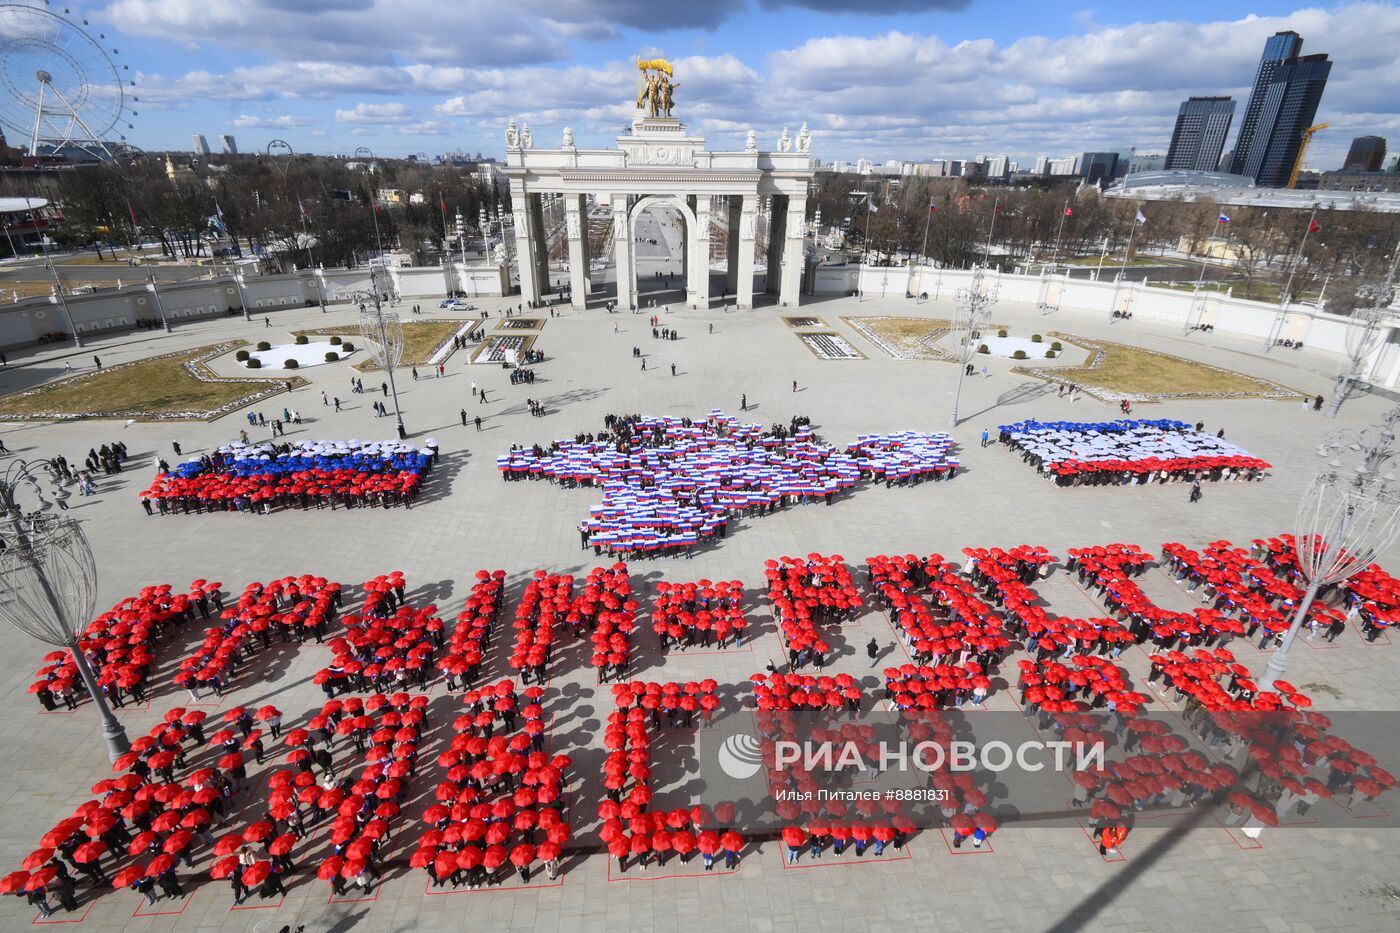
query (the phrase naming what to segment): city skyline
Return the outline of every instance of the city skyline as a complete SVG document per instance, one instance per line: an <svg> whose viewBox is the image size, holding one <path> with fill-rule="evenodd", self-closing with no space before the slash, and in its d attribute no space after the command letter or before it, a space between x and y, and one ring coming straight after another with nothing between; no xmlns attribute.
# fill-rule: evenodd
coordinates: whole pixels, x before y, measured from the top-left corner
<svg viewBox="0 0 1400 933"><path fill-rule="evenodd" d="M414 0L317 3L314 20L303 5L182 0L117 0L71 8L119 43L135 74L139 114L128 138L147 149L188 150L191 134L237 134L251 152L280 137L299 151L346 154L363 145L384 156L464 150L500 155L507 118L529 121L538 145L555 145L567 125L581 146L608 146L630 117L635 55L664 55L678 67L677 114L718 148L739 148L750 126L764 139L807 120L822 160L966 158L992 151L1027 164L1092 150L1166 152L1180 102L1190 96L1228 96L1248 101L1263 41L1274 32L1293 28L1335 63L1317 118L1332 125L1312 142L1309 166L1340 168L1352 137L1400 133L1400 105L1390 91L1400 70L1383 49L1400 36L1400 7L1375 3L1295 10L1291 4L1181 3L1170 20L1054 2L994 11L980 0L878 0L858 16L838 14L827 0L735 0L670 11L627 0L578 0L565 4L531 0L507 10L482 3L413 15ZM282 17L285 28L267 29L267 16Z"/></svg>

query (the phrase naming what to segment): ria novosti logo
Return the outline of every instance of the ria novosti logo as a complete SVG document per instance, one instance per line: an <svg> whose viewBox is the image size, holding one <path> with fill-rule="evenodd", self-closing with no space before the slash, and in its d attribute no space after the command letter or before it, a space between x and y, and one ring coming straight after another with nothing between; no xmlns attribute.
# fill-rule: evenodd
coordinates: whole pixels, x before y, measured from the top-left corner
<svg viewBox="0 0 1400 933"><path fill-rule="evenodd" d="M720 769L729 777L735 780L746 780L756 775L763 766L760 741L754 736L746 733L737 733L727 737L718 747L716 756Z"/></svg>

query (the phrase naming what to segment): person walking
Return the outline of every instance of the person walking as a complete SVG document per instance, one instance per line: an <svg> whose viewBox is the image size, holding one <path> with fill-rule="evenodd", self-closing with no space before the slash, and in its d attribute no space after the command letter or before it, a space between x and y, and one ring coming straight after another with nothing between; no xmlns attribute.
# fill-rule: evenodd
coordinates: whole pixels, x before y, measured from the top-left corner
<svg viewBox="0 0 1400 933"><path fill-rule="evenodd" d="M795 394L798 390L798 384L797 380L793 380L792 386L792 390Z"/></svg>
<svg viewBox="0 0 1400 933"><path fill-rule="evenodd" d="M329 406L329 398L326 392L322 390L321 395L323 406Z"/></svg>
<svg viewBox="0 0 1400 933"><path fill-rule="evenodd" d="M741 411L747 411L747 398L746 394L741 394Z"/></svg>
<svg viewBox="0 0 1400 933"><path fill-rule="evenodd" d="M471 384L471 393L473 397L477 396L478 390L477 384L473 381Z"/></svg>
<svg viewBox="0 0 1400 933"><path fill-rule="evenodd" d="M476 431L479 432L481 431L482 419L478 414L474 420Z"/></svg>
<svg viewBox="0 0 1400 933"><path fill-rule="evenodd" d="M172 447L173 451L176 456L182 456L182 450L181 446L178 441L174 441L176 442L172 442Z"/></svg>
<svg viewBox="0 0 1400 933"><path fill-rule="evenodd" d="M671 375L674 377L676 376L676 363L670 364Z"/></svg>
<svg viewBox="0 0 1400 933"><path fill-rule="evenodd" d="M467 424L467 414L465 408L462 408L460 412L461 423L464 428Z"/></svg>
<svg viewBox="0 0 1400 933"><path fill-rule="evenodd" d="M981 433L981 446L984 448L989 444L989 429L984 428Z"/></svg>
<svg viewBox="0 0 1400 933"><path fill-rule="evenodd" d="M880 654L880 650L878 642L873 636L867 646L867 654L870 659L870 667L873 668L876 666Z"/></svg>
<svg viewBox="0 0 1400 933"><path fill-rule="evenodd" d="M342 410L341 400L337 397L334 397L334 412L341 412Z"/></svg>
<svg viewBox="0 0 1400 933"><path fill-rule="evenodd" d="M483 405L487 403L487 396L486 391L484 389L480 390L478 397L479 399L479 404Z"/></svg>
<svg viewBox="0 0 1400 933"><path fill-rule="evenodd" d="M1189 502L1194 503L1200 500L1202 496L1202 492L1199 477L1192 481L1189 497Z"/></svg>
<svg viewBox="0 0 1400 933"><path fill-rule="evenodd" d="M102 364L99 356L95 355L93 357L96 369L102 369Z"/></svg>

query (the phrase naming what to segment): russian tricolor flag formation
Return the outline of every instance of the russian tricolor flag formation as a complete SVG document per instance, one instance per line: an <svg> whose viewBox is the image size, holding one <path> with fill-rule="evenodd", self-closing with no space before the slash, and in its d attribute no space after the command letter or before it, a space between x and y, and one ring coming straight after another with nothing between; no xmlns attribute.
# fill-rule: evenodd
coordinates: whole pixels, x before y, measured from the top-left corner
<svg viewBox="0 0 1400 933"><path fill-rule="evenodd" d="M1238 446L1218 436L1198 431L1185 423L1169 419L1125 420L1098 423L1025 421L999 427L1004 440L1040 470L1060 480L1097 474L1116 475L1115 479L1145 482L1154 477L1159 480L1175 475L1201 479L1256 478L1271 464L1252 456Z"/></svg>
<svg viewBox="0 0 1400 933"><path fill-rule="evenodd" d="M644 417L635 423L630 449L619 453L615 441L560 440L539 455L532 449L517 450L497 458L497 465L508 480L525 478L602 487L602 501L579 526L591 545L617 553L651 553L694 546L703 539L723 535L732 514L749 507L775 507L787 496L799 501L823 498L854 487L864 478L900 485L952 477L959 464L950 435L908 431L891 434L863 434L843 450L816 442L809 427L783 438L766 435L760 424L744 424L714 408L706 420L686 425L680 417Z"/></svg>
<svg viewBox="0 0 1400 933"><path fill-rule="evenodd" d="M300 504L304 508L318 500L341 497L385 496L385 503L403 501L416 495L431 466L433 454L399 442L370 443L353 440L347 442L306 440L281 453L269 444L251 446L235 442L212 453L177 465L167 474L158 474L151 487L141 495L156 499L198 502L201 508L226 508L236 498L254 506L266 503Z"/></svg>

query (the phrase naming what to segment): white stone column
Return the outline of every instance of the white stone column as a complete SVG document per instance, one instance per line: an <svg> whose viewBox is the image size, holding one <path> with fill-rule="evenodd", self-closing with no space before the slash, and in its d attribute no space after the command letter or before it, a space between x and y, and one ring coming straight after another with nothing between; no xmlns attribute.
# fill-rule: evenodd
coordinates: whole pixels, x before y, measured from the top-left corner
<svg viewBox="0 0 1400 933"><path fill-rule="evenodd" d="M540 286L536 274L535 251L532 239L528 212L526 208L527 197L524 191L512 191L512 208L516 246L515 256L520 285L520 294L522 301L539 301L541 297Z"/></svg>
<svg viewBox="0 0 1400 933"><path fill-rule="evenodd" d="M546 225L542 195L531 195L527 202L529 219L531 227L531 238L535 250L533 255L536 268L536 286L541 295L552 291L548 254L548 242L550 231Z"/></svg>
<svg viewBox="0 0 1400 933"><path fill-rule="evenodd" d="M628 196L624 194L613 194L611 200L611 206L613 222L613 250L616 280L617 302L619 310L632 310L636 302L634 257L631 224L628 211Z"/></svg>
<svg viewBox="0 0 1400 933"><path fill-rule="evenodd" d="M780 305L786 307L796 307L800 304L801 278L805 263L805 221L806 201L805 197L790 197L785 227L786 240L783 250L783 260L779 298Z"/></svg>
<svg viewBox="0 0 1400 933"><path fill-rule="evenodd" d="M586 215L582 213L583 206L581 197L576 195L566 195L565 200L565 222L569 261L569 277L572 307L577 310L585 310L589 289Z"/></svg>
<svg viewBox="0 0 1400 933"><path fill-rule="evenodd" d="M697 196L695 205L696 229L692 242L692 254L690 264L690 277L693 281L693 296L692 307L708 310L710 302L710 196L703 194Z"/></svg>
<svg viewBox="0 0 1400 933"><path fill-rule="evenodd" d="M736 309L752 309L753 303L757 219L757 196L744 196L739 223L737 276L736 291Z"/></svg>
<svg viewBox="0 0 1400 933"><path fill-rule="evenodd" d="M726 200L727 219L726 264L725 282L727 295L731 297L737 295L739 249L738 242L738 231L740 226L742 199L738 196L729 196Z"/></svg>

